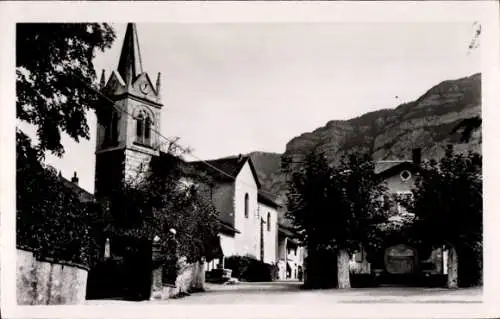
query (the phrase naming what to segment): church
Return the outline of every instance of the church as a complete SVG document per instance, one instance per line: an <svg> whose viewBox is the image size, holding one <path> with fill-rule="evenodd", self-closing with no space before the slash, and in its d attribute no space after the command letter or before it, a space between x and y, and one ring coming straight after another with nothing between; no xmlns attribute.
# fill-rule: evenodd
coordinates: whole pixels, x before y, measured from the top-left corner
<svg viewBox="0 0 500 319"><path fill-rule="evenodd" d="M164 106L161 95L161 76L159 72L153 80L142 68L138 36L135 24L128 23L117 69L113 71L107 80L103 70L100 82L100 91L115 103L115 109L106 121L98 121L96 144L95 193L96 198L106 195L124 179L136 177L152 158L161 154L160 146L162 142L157 132L161 132L161 116ZM223 256L206 264L204 269L224 268L224 258L231 256L251 256L268 264L279 265L279 279L297 279L302 268L303 258L303 250L289 226L283 225L278 220L279 212L284 208L276 202L273 195L265 192L262 188L257 173L250 157L240 155L214 160L183 163L197 171L210 175L216 182L211 193L213 204L219 213L220 229L220 244ZM196 178L186 177L182 182L197 183Z"/></svg>

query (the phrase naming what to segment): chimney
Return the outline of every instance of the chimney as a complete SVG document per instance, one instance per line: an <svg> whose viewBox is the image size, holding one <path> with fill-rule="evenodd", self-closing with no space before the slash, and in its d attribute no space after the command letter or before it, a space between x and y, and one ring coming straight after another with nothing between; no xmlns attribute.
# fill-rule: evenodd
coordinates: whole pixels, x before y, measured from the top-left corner
<svg viewBox="0 0 500 319"><path fill-rule="evenodd" d="M77 174L75 170L74 175L71 180L71 182L77 185L78 185L79 179L77 176Z"/></svg>
<svg viewBox="0 0 500 319"><path fill-rule="evenodd" d="M452 154L454 150L454 145L452 144L447 144L446 147L446 152L450 154Z"/></svg>
<svg viewBox="0 0 500 319"><path fill-rule="evenodd" d="M238 161L241 161L243 157L242 154L239 154L238 157Z"/></svg>
<svg viewBox="0 0 500 319"><path fill-rule="evenodd" d="M421 163L421 148L414 148L412 151L412 160L414 164L420 165Z"/></svg>

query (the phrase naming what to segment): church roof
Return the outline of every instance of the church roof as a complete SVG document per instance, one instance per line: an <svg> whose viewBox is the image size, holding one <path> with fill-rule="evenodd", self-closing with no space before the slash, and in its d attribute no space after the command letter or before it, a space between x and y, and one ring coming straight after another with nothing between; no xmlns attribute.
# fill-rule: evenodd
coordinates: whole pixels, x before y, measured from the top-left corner
<svg viewBox="0 0 500 319"><path fill-rule="evenodd" d="M193 168L197 172L206 174L213 178L217 181L226 182L234 182L234 180L241 170L246 163L248 162L251 170L256 182L258 188L260 188L260 184L256 170L250 157L248 156L233 156L229 157L211 160L191 162L186 162L186 166Z"/></svg>
<svg viewBox="0 0 500 319"><path fill-rule="evenodd" d="M126 31L117 69L125 83L130 83L134 81L138 75L140 75L143 71L138 39L137 35L137 31L136 27L134 23L128 23L127 26Z"/></svg>

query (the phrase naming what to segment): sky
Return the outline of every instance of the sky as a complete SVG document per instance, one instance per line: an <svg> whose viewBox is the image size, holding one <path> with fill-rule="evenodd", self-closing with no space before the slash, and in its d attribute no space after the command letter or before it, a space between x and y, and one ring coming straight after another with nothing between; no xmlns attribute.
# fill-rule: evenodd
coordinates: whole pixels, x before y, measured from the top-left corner
<svg viewBox="0 0 500 319"><path fill-rule="evenodd" d="M155 82L158 71L162 74L162 95L164 104L161 122L161 133L168 137L180 137L179 144L190 147L197 158L208 159L255 151L284 152L287 142L298 135L315 130L331 120L349 119L377 109L393 108L402 103L415 100L433 86L444 80L460 78L480 72L480 53L476 50L468 55L468 46L474 30L473 21L465 23L232 23L185 23L137 24L143 68ZM76 170L81 186L92 193L94 188L95 146L96 120L94 114L88 114L91 140L76 143L66 136L62 139L66 153L61 159L48 155L47 162L62 171L63 176L70 178ZM99 75L103 68L108 76L117 66L126 24L113 24L117 37L112 48L96 56L94 64Z"/></svg>

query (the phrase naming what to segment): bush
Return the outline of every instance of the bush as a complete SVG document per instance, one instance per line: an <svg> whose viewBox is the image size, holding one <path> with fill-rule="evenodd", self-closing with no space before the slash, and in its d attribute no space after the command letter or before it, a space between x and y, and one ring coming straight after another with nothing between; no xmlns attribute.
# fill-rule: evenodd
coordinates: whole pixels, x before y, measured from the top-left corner
<svg viewBox="0 0 500 319"><path fill-rule="evenodd" d="M249 256L231 256L225 259L225 268L232 270L232 277L238 278L240 280L252 282L263 281L272 281L276 266L271 265L258 260L253 257Z"/></svg>
<svg viewBox="0 0 500 319"><path fill-rule="evenodd" d="M98 204L82 202L76 192L69 188L55 170L45 166L40 162L38 152L31 147L30 140L23 133L17 132L17 159L16 182L17 192L16 221L17 248L33 251L37 259L49 259L56 262L60 261L71 262L88 268L96 260L99 250L99 246L97 241L98 233L95 220L101 209Z"/></svg>
<svg viewBox="0 0 500 319"><path fill-rule="evenodd" d="M351 273L350 275L350 279L351 287L354 288L376 287L376 282L374 274L359 274Z"/></svg>

